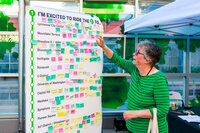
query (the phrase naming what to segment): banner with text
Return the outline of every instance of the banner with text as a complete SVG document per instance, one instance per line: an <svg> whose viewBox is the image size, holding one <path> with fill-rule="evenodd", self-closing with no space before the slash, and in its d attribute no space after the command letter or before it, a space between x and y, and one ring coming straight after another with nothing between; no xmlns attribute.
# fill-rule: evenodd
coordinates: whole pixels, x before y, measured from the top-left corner
<svg viewBox="0 0 200 133"><path fill-rule="evenodd" d="M98 17L90 15L71 12L47 8L37 7L31 7L26 14L26 33L25 37L26 41L25 48L26 74L25 83L26 81L26 133L101 133L102 119L101 97L102 93L102 68L103 64L102 51L96 44L96 35L103 35L103 27Z"/></svg>

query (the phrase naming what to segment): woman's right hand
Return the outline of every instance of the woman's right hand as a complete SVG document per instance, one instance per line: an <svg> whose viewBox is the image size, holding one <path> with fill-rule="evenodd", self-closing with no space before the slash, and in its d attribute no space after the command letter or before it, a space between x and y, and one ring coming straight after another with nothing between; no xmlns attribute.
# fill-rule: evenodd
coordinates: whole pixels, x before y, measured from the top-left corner
<svg viewBox="0 0 200 133"><path fill-rule="evenodd" d="M102 48L104 48L106 46L104 42L103 37L99 35L97 35L96 38L97 38L96 42L98 45L99 46Z"/></svg>

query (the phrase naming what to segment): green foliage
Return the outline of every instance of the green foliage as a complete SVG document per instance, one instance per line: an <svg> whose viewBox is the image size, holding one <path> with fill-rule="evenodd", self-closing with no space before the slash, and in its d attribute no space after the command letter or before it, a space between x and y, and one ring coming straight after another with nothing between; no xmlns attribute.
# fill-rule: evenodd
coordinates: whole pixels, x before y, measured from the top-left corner
<svg viewBox="0 0 200 133"><path fill-rule="evenodd" d="M191 66L191 73L200 73L200 67Z"/></svg>
<svg viewBox="0 0 200 133"><path fill-rule="evenodd" d="M115 109L125 104L125 102L127 99L127 95L130 87L130 83L127 81L126 77L104 77L103 81L102 82L102 88L103 86L102 95L102 107L106 108L110 108Z"/></svg>
<svg viewBox="0 0 200 133"><path fill-rule="evenodd" d="M200 48L200 40L198 39L191 39L190 42L190 52L196 52L196 48Z"/></svg>
<svg viewBox="0 0 200 133"><path fill-rule="evenodd" d="M0 59L4 60L2 59L4 59L4 55L5 55L7 50L11 53L12 48L15 47L15 42L0 42ZM16 55L15 54L15 56L16 56Z"/></svg>
<svg viewBox="0 0 200 133"><path fill-rule="evenodd" d="M165 56L167 51L172 49L171 48L171 47L168 46L168 45L170 41L170 39L149 39L147 40L158 45L162 48L162 54L160 59L159 64L165 64ZM140 41L144 41L148 39L139 39L139 43Z"/></svg>
<svg viewBox="0 0 200 133"><path fill-rule="evenodd" d="M193 106L200 106L200 96L196 96L196 99L194 99L190 100L190 105ZM196 100L197 98L197 102Z"/></svg>
<svg viewBox="0 0 200 133"><path fill-rule="evenodd" d="M17 52L13 52L12 55L15 59L18 59L19 55Z"/></svg>
<svg viewBox="0 0 200 133"><path fill-rule="evenodd" d="M11 5L13 2L13 0L0 0L0 5L5 5L3 4L7 5Z"/></svg>
<svg viewBox="0 0 200 133"><path fill-rule="evenodd" d="M184 39L174 39L175 42L178 46L179 51L180 50L184 50L185 53L187 49L187 41Z"/></svg>
<svg viewBox="0 0 200 133"><path fill-rule="evenodd" d="M5 15L1 12L0 13L0 31L15 31L16 29L13 25L13 23L9 23L7 22L11 19L7 16L3 16Z"/></svg>

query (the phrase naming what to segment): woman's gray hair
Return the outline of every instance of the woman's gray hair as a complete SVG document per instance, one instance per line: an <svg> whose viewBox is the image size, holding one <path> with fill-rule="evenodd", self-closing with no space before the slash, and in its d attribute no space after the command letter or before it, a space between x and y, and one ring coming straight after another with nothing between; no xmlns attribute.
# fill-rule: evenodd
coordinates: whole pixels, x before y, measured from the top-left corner
<svg viewBox="0 0 200 133"><path fill-rule="evenodd" d="M161 47L157 45L152 43L152 42L147 41L144 41L140 42L137 46L137 50L140 50L138 49L143 48L144 50L144 56L146 60L151 61L150 64L152 66L154 66L160 59L162 52L162 51Z"/></svg>

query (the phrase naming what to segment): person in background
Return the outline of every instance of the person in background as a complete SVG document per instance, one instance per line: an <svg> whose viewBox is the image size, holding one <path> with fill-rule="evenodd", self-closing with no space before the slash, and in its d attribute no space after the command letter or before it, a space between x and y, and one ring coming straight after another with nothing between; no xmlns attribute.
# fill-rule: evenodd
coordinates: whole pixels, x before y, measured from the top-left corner
<svg viewBox="0 0 200 133"><path fill-rule="evenodd" d="M102 36L97 36L96 44L102 48L109 59L118 66L128 72L131 76L131 85L128 94L128 102L127 111L122 114L126 122L126 126L130 133L147 133L148 128L149 124L150 118L153 118L153 108L157 108L157 116L159 133L168 133L168 124L166 119L169 108L169 94L168 83L166 77L163 72L162 72L155 67L155 65L160 59L162 51L160 47L156 45L146 41L142 42L137 45L137 49L133 55L133 61L124 59L120 57L105 45L104 41Z"/></svg>

